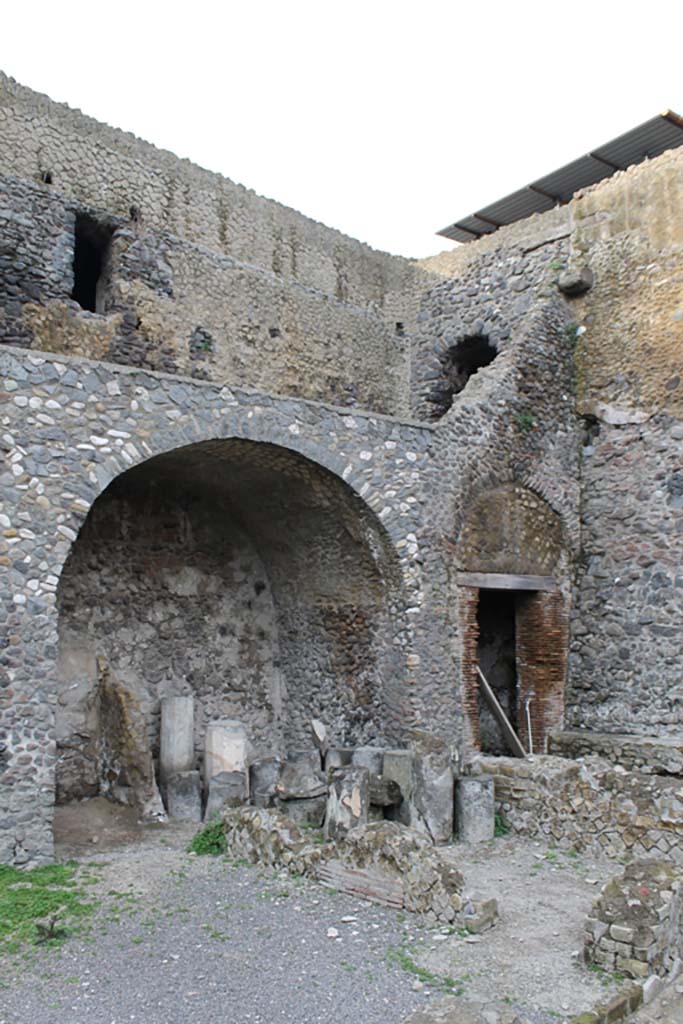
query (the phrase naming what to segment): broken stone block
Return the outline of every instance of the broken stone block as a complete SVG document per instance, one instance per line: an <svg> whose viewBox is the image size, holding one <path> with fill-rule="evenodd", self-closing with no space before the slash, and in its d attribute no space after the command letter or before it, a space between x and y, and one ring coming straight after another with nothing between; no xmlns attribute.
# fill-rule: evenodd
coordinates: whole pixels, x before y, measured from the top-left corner
<svg viewBox="0 0 683 1024"><path fill-rule="evenodd" d="M172 820L197 823L202 821L201 782L199 771L178 772L168 776L165 785L168 814Z"/></svg>
<svg viewBox="0 0 683 1024"><path fill-rule="evenodd" d="M494 839L494 783L492 778L470 776L460 778L456 785L456 826L457 838L463 842L481 842Z"/></svg>
<svg viewBox="0 0 683 1024"><path fill-rule="evenodd" d="M484 899L472 896L466 903L464 909L466 929L472 934L479 934L493 927L498 918L498 905L496 899Z"/></svg>
<svg viewBox="0 0 683 1024"><path fill-rule="evenodd" d="M265 807L273 806L276 793L276 787L280 777L282 763L279 758L263 758L252 762L249 769L249 791L253 802L256 806Z"/></svg>
<svg viewBox="0 0 683 1024"><path fill-rule="evenodd" d="M412 790L410 814L410 823L413 828L427 832L436 844L444 844L452 841L453 833L453 798L454 784L450 752L444 741L437 737L424 732L415 732L412 738L414 754Z"/></svg>
<svg viewBox="0 0 683 1024"><path fill-rule="evenodd" d="M232 771L234 772L222 772L210 779L208 797L203 820L208 821L224 809L238 807L246 802L248 794L248 777L246 772Z"/></svg>
<svg viewBox="0 0 683 1024"><path fill-rule="evenodd" d="M396 749L384 751L383 776L385 780L395 782L399 787L402 799L391 816L405 825L410 825L410 802L413 791L413 754L411 750Z"/></svg>
<svg viewBox="0 0 683 1024"><path fill-rule="evenodd" d="M354 750L351 759L351 764L367 768L370 774L381 775L383 771L384 752L381 748L367 747L359 747Z"/></svg>
<svg viewBox="0 0 683 1024"><path fill-rule="evenodd" d="M163 790L167 778L178 773L192 771L194 764L194 698L190 696L164 697L161 702L160 751L160 779Z"/></svg>
<svg viewBox="0 0 683 1024"><path fill-rule="evenodd" d="M319 769L314 768L309 758L308 760L287 761L282 768L276 787L277 796L281 799L287 800L311 798L327 794L327 782L325 777Z"/></svg>
<svg viewBox="0 0 683 1024"><path fill-rule="evenodd" d="M252 755L252 749L244 723L229 718L209 722L206 730L204 772L204 782L207 790L211 779L223 772L241 772L247 774Z"/></svg>
<svg viewBox="0 0 683 1024"><path fill-rule="evenodd" d="M330 774L330 784L325 821L325 838L334 839L342 837L351 830L367 823L369 804L369 774L367 768L358 766L334 769Z"/></svg>
<svg viewBox="0 0 683 1024"><path fill-rule="evenodd" d="M283 815L297 825L316 828L322 828L325 817L327 805L327 794L313 797L297 799L284 799L277 797L276 806Z"/></svg>
<svg viewBox="0 0 683 1024"><path fill-rule="evenodd" d="M371 806L381 807L381 808L394 806L399 804L401 800L401 791L397 782L379 775L370 774L369 779L369 798Z"/></svg>
<svg viewBox="0 0 683 1024"><path fill-rule="evenodd" d="M327 751L324 764L325 770L327 772L334 768L348 766L351 762L351 758L353 754L353 748L333 748Z"/></svg>
<svg viewBox="0 0 683 1024"><path fill-rule="evenodd" d="M324 724L319 720L315 718L311 720L311 730L314 742L319 752L321 765L325 764L325 758L329 745L327 730Z"/></svg>

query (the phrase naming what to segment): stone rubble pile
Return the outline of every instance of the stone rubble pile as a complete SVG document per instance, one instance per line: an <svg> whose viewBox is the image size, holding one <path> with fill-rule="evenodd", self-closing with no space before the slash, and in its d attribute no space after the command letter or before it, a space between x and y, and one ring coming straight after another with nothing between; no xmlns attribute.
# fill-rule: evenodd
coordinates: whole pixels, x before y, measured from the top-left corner
<svg viewBox="0 0 683 1024"><path fill-rule="evenodd" d="M427 836L394 822L372 822L353 829L327 842L313 842L294 823L275 811L259 808L243 807L223 812L222 816L228 849L233 856L273 867L283 867L294 873L306 875L372 901L402 908L425 916L429 922L450 924L460 919L465 923L481 916L481 931L484 927L484 908L490 925L495 921L495 901L463 901L464 880L460 872L444 859Z"/></svg>

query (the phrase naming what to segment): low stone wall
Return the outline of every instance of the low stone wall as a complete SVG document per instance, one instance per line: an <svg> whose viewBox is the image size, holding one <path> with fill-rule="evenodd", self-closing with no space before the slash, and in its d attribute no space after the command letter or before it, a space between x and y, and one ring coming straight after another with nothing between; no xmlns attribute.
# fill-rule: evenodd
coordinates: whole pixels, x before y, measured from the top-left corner
<svg viewBox="0 0 683 1024"><path fill-rule="evenodd" d="M549 754L567 758L581 758L596 755L628 770L636 770L646 773L683 777L683 738L637 736L576 731L566 731L552 735L549 739Z"/></svg>
<svg viewBox="0 0 683 1024"><path fill-rule="evenodd" d="M650 975L664 976L672 970L683 946L682 916L683 910L683 871L670 863L659 861L640 861L629 865L622 875L609 881L594 904L586 925L584 940L584 959L589 964L596 964L608 971L618 971L633 978L644 978Z"/></svg>
<svg viewBox="0 0 683 1024"><path fill-rule="evenodd" d="M528 759L500 758L479 758L474 769L494 777L496 806L506 825L517 834L532 837L542 837L561 845L613 858L663 856L683 865L683 790L680 779L628 771L599 758L587 758L579 762L551 756L536 756Z"/></svg>
<svg viewBox="0 0 683 1024"><path fill-rule="evenodd" d="M294 873L308 875L373 901L424 915L431 922L452 923L461 911L473 918L478 908L465 906L462 894L464 880L459 871L441 857L428 838L413 830L392 822L377 822L352 830L344 839L334 842L315 842L284 816L270 810L244 807L223 813L227 845L231 854L254 863L285 868Z"/></svg>

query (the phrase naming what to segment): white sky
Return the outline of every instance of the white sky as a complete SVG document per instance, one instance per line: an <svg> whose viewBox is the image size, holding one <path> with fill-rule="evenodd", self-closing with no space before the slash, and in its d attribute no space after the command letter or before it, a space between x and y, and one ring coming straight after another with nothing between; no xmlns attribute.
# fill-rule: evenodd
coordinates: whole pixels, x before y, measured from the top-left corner
<svg viewBox="0 0 683 1024"><path fill-rule="evenodd" d="M211 169L383 250L420 257L451 246L434 232L655 115L668 106L683 114L683 2L599 0L573 2L402 0L273 0L176 3L172 0L114 0L110 3L34 0L21 6L5 1L0 19L0 68L24 84Z"/></svg>

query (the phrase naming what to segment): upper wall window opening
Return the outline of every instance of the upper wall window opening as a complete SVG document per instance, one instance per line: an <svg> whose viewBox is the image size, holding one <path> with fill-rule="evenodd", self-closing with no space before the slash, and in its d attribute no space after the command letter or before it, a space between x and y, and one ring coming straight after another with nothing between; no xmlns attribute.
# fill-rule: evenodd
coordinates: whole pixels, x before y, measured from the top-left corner
<svg viewBox="0 0 683 1024"><path fill-rule="evenodd" d="M83 309L98 313L105 313L105 272L107 268L113 231L111 226L104 224L85 214L78 214L75 223L74 256L73 268L74 282L71 296Z"/></svg>
<svg viewBox="0 0 683 1024"><path fill-rule="evenodd" d="M446 351L442 357L442 374L437 387L433 392L430 399L435 404L433 418L438 419L451 409L454 397L464 389L470 378L480 370L492 363L498 354L498 350L485 334L472 334L464 337Z"/></svg>

